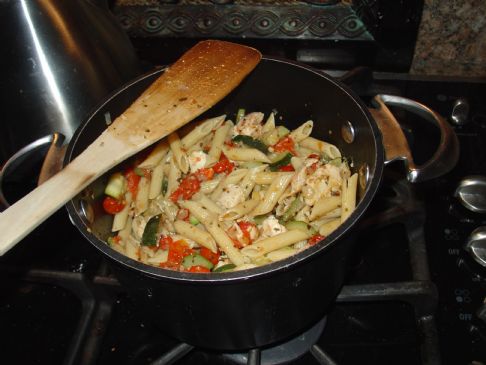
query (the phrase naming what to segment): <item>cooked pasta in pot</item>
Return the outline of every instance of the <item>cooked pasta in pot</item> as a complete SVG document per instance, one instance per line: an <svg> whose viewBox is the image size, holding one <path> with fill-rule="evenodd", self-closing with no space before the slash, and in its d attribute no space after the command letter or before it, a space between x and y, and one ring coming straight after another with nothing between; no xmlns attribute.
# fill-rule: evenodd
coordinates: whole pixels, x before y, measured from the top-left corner
<svg viewBox="0 0 486 365"><path fill-rule="evenodd" d="M222 116L205 120L182 137L176 131L156 145L146 158L129 169L113 174L106 185L103 206L105 211L114 216L112 228L113 234L106 240L113 249L143 263L173 270L193 272L224 272L251 268L286 258L315 244L336 229L354 210L356 203L357 174L351 174L348 164L336 146L312 137L313 121L307 121L294 130L276 125L273 113L266 118L262 112L247 113L242 109L237 112L235 123Z"/></svg>

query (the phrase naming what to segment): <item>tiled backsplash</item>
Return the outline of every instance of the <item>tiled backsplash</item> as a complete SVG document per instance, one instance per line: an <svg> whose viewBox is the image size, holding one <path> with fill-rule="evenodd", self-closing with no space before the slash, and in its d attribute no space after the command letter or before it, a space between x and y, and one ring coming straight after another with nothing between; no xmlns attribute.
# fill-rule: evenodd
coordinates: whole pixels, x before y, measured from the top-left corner
<svg viewBox="0 0 486 365"><path fill-rule="evenodd" d="M486 0L425 0L422 18L412 66L410 72L416 74L463 76L469 77L486 76Z"/></svg>

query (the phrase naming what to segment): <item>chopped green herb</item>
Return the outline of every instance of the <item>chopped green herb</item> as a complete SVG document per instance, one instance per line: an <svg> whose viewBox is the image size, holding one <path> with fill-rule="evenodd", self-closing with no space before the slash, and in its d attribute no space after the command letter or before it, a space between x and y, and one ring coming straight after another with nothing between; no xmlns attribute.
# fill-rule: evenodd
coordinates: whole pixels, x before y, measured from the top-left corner
<svg viewBox="0 0 486 365"><path fill-rule="evenodd" d="M168 181L165 177L162 181L162 193L164 196L167 192L168 186Z"/></svg>
<svg viewBox="0 0 486 365"><path fill-rule="evenodd" d="M189 221L192 225L196 225L200 223L198 219L192 215L191 216L190 214Z"/></svg>

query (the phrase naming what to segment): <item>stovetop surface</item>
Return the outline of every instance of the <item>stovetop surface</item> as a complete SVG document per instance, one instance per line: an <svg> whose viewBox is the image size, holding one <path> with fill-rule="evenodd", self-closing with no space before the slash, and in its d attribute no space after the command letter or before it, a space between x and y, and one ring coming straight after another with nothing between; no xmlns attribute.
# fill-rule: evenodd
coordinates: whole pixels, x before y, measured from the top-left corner
<svg viewBox="0 0 486 365"><path fill-rule="evenodd" d="M389 92L417 99L446 116L450 115L453 103L460 97L467 98L471 107L467 124L454 127L461 145L460 162L451 173L427 183L412 185L405 180L401 164L392 164L387 167L380 191L359 227L358 243L344 288L325 320L324 330L311 350L289 363L297 364L486 364L486 323L477 314L486 296L486 269L475 263L463 249L464 242L473 229L486 224L486 216L468 211L454 199L454 190L463 177L474 174L486 175L486 105L483 100L486 95L486 83L436 80L414 80L398 77L376 79L368 93ZM153 326L125 291L110 274L109 267L99 252L83 239L70 222L66 210L61 210L44 223L10 253L0 259L0 319L3 343L2 357L5 363L36 364L237 364L235 357L182 345ZM433 151L438 138L429 129L421 130L413 116L398 112L417 159L422 160ZM262 351L261 364L273 363ZM245 363L258 364L251 356Z"/></svg>

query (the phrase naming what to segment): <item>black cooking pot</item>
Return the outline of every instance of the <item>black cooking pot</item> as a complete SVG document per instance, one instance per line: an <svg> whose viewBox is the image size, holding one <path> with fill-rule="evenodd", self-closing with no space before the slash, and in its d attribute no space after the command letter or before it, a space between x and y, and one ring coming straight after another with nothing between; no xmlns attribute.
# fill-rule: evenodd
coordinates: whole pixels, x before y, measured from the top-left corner
<svg viewBox="0 0 486 365"><path fill-rule="evenodd" d="M169 334L192 345L221 350L240 350L263 346L281 341L304 330L323 317L340 290L346 273L346 263L353 246L352 231L359 217L363 215L379 187L386 159L408 158L409 179L415 181L435 177L448 171L454 166L458 156L458 145L455 135L439 116L422 105L402 98L385 96L375 98L378 108L371 113L353 93L334 79L310 68L287 61L265 58L242 84L232 93L208 112L207 116L235 113L239 107L251 111L278 111L278 121L292 129L309 119L315 121L313 136L336 144L344 155L352 159L352 169L359 173L359 203L350 218L333 233L318 244L290 258L253 269L230 273L210 274L197 274L171 271L149 266L133 260L111 249L104 241L111 231L111 217L102 213L100 202L108 174L98 180L67 205L70 216L83 235L113 263L113 270L120 281L138 301L150 318ZM441 141L438 151L426 165L416 169L408 151L402 149L385 151L377 119L388 128L394 120L383 102L397 104L421 113L441 128ZM107 114L113 119L124 111L137 96L165 70L157 70L136 80L119 90L100 106L76 132L69 145L65 162L69 162L89 145L106 127ZM398 142L390 142L389 137L402 137L400 143L406 142L398 126L393 132L385 132L384 141L392 147L398 147Z"/></svg>

